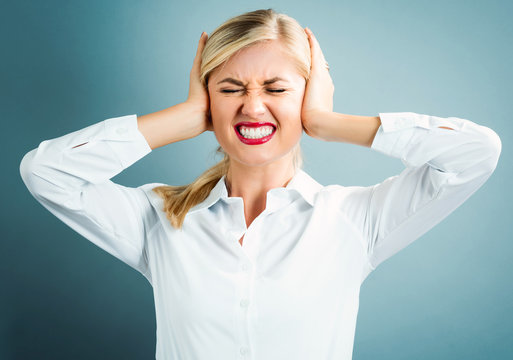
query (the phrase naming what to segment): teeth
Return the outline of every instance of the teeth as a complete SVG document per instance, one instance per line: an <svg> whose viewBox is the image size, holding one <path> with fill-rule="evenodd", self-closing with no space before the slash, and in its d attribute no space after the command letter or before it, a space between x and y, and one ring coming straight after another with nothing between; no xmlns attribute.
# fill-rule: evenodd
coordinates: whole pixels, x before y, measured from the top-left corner
<svg viewBox="0 0 513 360"><path fill-rule="evenodd" d="M270 135L273 131L273 127L269 126L264 126L256 128L251 127L251 128L240 126L239 131L243 137L248 138L255 139L264 137Z"/></svg>

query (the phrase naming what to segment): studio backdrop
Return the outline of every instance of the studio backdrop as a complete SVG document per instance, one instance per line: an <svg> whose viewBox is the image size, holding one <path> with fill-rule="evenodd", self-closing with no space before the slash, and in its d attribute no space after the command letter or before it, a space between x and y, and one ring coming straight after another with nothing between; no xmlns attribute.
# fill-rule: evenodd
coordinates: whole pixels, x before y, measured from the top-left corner
<svg viewBox="0 0 513 360"><path fill-rule="evenodd" d="M260 2L222 1L58 0L4 1L0 6L0 35L2 44L0 94L2 161L2 239L0 243L0 359L154 359L156 326L152 289L146 278L73 231L36 202L21 180L19 167L22 156L45 140L55 138L109 118L132 114L143 115L183 102L187 97L189 74L201 31L209 33L224 20L246 11L268 8L290 15L313 30L330 65L330 73L335 84L334 111L346 114L376 116L381 112L409 112L467 119L495 130L502 140L501 158L493 175L475 194L438 225L371 273L362 285L353 359L513 359L513 291L511 285L513 267L511 165L513 54L512 3L505 1L446 1L438 0L400 1L268 1ZM401 161L357 145L316 140L304 134L301 141L305 170L323 185L332 184L370 186L401 172L405 165ZM206 132L198 137L158 148L111 180L132 188L146 183L187 184L221 158L214 152L218 145L213 132Z"/></svg>

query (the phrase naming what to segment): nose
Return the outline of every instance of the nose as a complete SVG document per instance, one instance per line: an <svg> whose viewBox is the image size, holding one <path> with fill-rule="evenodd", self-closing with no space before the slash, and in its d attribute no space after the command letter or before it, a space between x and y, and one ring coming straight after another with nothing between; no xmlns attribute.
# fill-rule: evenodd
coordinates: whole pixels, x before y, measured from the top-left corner
<svg viewBox="0 0 513 360"><path fill-rule="evenodd" d="M261 98L258 94L248 94L244 97L242 109L242 114L250 118L258 118L262 116L265 112L266 108Z"/></svg>

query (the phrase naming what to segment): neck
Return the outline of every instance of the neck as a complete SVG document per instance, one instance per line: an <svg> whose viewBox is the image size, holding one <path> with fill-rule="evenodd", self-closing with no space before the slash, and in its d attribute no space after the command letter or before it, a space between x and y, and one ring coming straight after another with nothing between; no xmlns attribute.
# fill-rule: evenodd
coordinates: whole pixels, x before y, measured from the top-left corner
<svg viewBox="0 0 513 360"><path fill-rule="evenodd" d="M263 166L251 166L232 160L230 161L230 165L226 177L226 183L229 197L241 197L249 199L264 195L271 189L279 187L285 187L294 175L295 172L293 164L288 158L286 161L276 162Z"/></svg>
<svg viewBox="0 0 513 360"><path fill-rule="evenodd" d="M292 160L292 156L284 156L283 158L266 165L260 166L252 166L230 159L230 165L225 179L229 197L242 197L244 203L245 213L248 224L261 212L266 208L266 200L267 192L271 189L281 187L285 187L295 174L295 171Z"/></svg>

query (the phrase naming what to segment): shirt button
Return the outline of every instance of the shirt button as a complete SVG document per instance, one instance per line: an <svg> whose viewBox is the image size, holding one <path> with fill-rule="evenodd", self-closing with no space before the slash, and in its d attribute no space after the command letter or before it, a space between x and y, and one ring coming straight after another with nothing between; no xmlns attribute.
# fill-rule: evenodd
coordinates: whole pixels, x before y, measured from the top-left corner
<svg viewBox="0 0 513 360"><path fill-rule="evenodd" d="M240 349L241 356L242 355L246 355L248 352L249 351L247 347L243 346Z"/></svg>
<svg viewBox="0 0 513 360"><path fill-rule="evenodd" d="M248 306L249 304L249 300L247 299L242 299L240 302L240 307L243 307L244 308Z"/></svg>
<svg viewBox="0 0 513 360"><path fill-rule="evenodd" d="M249 271L249 267L248 264L244 263L243 265L242 263L242 269L244 272L248 272Z"/></svg>
<svg viewBox="0 0 513 360"><path fill-rule="evenodd" d="M119 134L123 134L127 132L127 129L122 127L120 128L119 128L115 131Z"/></svg>

